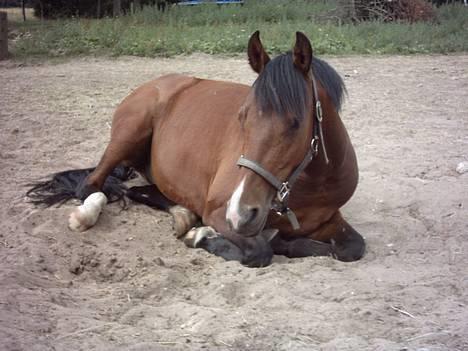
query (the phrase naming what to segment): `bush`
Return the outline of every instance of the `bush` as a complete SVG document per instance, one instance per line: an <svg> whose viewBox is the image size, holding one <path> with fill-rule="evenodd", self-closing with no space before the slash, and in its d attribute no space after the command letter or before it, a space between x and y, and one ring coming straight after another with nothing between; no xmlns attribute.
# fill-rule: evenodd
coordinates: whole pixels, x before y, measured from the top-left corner
<svg viewBox="0 0 468 351"><path fill-rule="evenodd" d="M341 0L338 7L342 20L350 20L355 22L373 20L377 20L386 22L402 20L412 22L431 20L435 18L435 13L430 3L424 0L345 0Z"/></svg>
<svg viewBox="0 0 468 351"><path fill-rule="evenodd" d="M95 17L100 18L104 16L112 16L113 12L113 0L36 0L34 3L35 16L48 19L53 19L71 17ZM135 0L121 0L121 9L124 13L128 13L131 7L131 3L135 3ZM158 3L174 2L177 0L139 0L140 6Z"/></svg>

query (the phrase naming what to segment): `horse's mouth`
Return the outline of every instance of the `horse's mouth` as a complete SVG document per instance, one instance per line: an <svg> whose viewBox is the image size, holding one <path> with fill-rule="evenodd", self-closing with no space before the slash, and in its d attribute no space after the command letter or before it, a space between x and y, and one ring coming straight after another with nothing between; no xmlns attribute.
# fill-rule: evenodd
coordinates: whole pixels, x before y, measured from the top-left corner
<svg viewBox="0 0 468 351"><path fill-rule="evenodd" d="M268 211L261 221L256 221L256 223L252 223L247 226L235 229L231 221L227 220L229 226L231 230L232 230L238 234L245 237L254 237L260 235L264 229L267 222L268 216Z"/></svg>

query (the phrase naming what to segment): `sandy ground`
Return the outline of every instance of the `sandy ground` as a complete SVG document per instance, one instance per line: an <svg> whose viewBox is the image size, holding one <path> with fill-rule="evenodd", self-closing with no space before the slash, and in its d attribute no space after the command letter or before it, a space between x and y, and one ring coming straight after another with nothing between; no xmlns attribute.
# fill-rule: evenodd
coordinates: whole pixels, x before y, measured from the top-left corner
<svg viewBox="0 0 468 351"><path fill-rule="evenodd" d="M342 115L356 149L360 165L360 182L357 192L344 211L350 223L367 238L368 252L360 262L342 263L329 258L288 259L277 256L271 266L253 270L184 246L174 238L170 216L134 203L122 213L117 205L108 205L96 226L82 235L68 231L66 221L72 202L60 208L38 209L24 201L24 184L54 171L95 165L108 140L112 110L126 94L141 83L163 73L172 72L250 83L256 78L243 58L223 58L198 55L171 59L79 59L57 64L22 65L12 62L0 63L0 233L0 350L266 350L468 350L468 210L468 174L455 173L457 163L468 160L468 55L440 56L333 58L329 60L345 78L350 95Z"/></svg>

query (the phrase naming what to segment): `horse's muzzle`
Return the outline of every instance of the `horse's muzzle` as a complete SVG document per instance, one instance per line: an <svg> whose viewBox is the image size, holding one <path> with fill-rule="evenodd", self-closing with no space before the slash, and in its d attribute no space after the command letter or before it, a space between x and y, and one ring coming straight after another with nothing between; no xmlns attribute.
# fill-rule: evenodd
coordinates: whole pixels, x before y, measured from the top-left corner
<svg viewBox="0 0 468 351"><path fill-rule="evenodd" d="M262 231L265 225L267 217L267 212L258 207L246 206L243 208L239 208L237 212L236 217L234 220L228 216L226 218L228 224L231 229L232 230L239 234L247 237L251 237L256 235Z"/></svg>

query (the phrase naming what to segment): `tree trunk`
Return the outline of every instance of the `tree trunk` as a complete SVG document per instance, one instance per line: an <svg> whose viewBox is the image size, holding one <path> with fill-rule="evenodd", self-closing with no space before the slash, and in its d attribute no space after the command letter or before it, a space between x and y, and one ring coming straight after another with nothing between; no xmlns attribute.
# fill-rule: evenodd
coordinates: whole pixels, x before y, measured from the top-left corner
<svg viewBox="0 0 468 351"><path fill-rule="evenodd" d="M98 19L101 18L101 0L97 0L97 3L96 16Z"/></svg>
<svg viewBox="0 0 468 351"><path fill-rule="evenodd" d="M137 11L141 10L142 6L141 5L141 0L134 0L134 7L136 11Z"/></svg>
<svg viewBox="0 0 468 351"><path fill-rule="evenodd" d="M8 58L8 32L7 13L5 12L0 12L0 60L2 60Z"/></svg>
<svg viewBox="0 0 468 351"><path fill-rule="evenodd" d="M356 11L356 0L339 0L338 3L338 13L340 18L345 21L349 21L349 20L353 21L353 22L357 20Z"/></svg>
<svg viewBox="0 0 468 351"><path fill-rule="evenodd" d="M42 0L37 0L39 4L40 8L40 13L41 23L44 19L44 9L43 5Z"/></svg>
<svg viewBox="0 0 468 351"><path fill-rule="evenodd" d="M22 11L23 19L24 23L26 21L26 17L25 4L25 0L22 0L21 5L22 3Z"/></svg>
<svg viewBox="0 0 468 351"><path fill-rule="evenodd" d="M121 0L113 0L113 16L116 17L120 16L121 14Z"/></svg>

